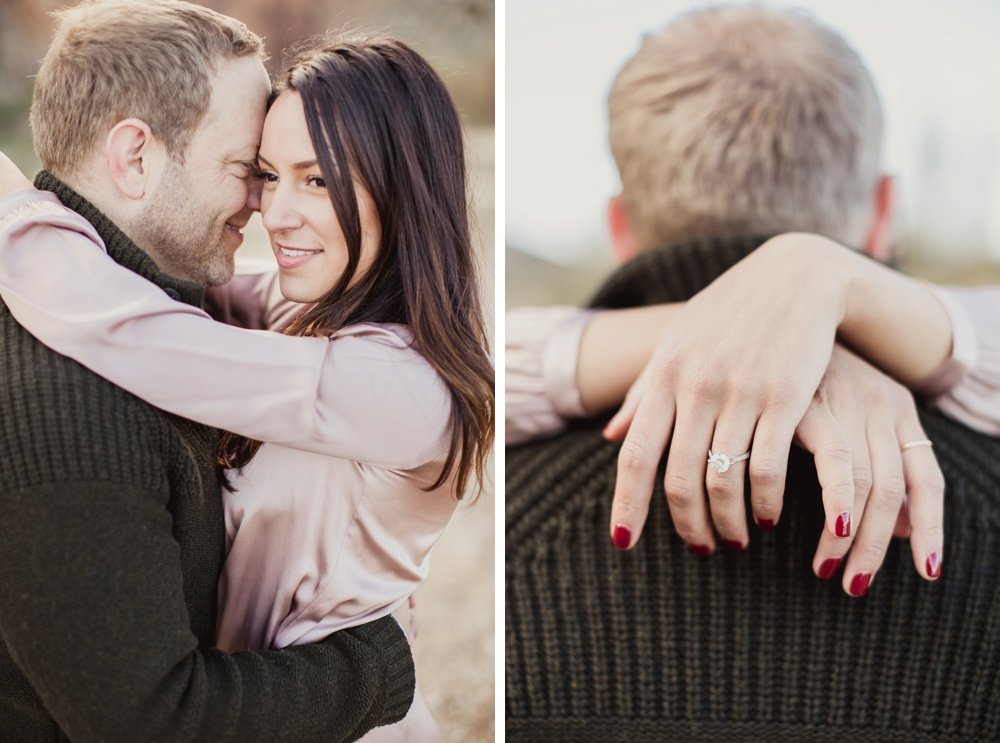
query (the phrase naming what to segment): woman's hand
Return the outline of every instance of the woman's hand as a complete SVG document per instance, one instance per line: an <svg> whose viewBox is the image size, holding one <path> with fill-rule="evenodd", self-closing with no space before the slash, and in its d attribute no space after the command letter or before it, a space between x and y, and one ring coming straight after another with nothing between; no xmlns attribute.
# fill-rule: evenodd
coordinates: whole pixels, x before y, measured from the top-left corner
<svg viewBox="0 0 1000 743"><path fill-rule="evenodd" d="M612 541L622 549L634 545L644 524L660 457L671 440L664 483L667 500L677 531L695 552L707 554L716 548L712 522L730 549L741 549L749 540L743 496L744 462L708 468L708 450L733 458L750 451L751 504L758 525L771 529L780 517L788 452L795 433L827 369L839 325L844 316L849 275L837 259L815 242L801 246L777 239L762 246L689 301L669 322L656 352L606 431L610 438L625 436L619 460L611 523ZM854 505L854 482L848 469L824 466L820 474L830 535L844 539L851 533Z"/></svg>
<svg viewBox="0 0 1000 743"><path fill-rule="evenodd" d="M409 621L410 637L411 641L416 639L419 628L416 611L416 607L415 594L410 594L407 601L409 613Z"/></svg>
<svg viewBox="0 0 1000 743"><path fill-rule="evenodd" d="M850 473L854 484L853 514L856 520L849 537L840 539L823 530L813 562L813 570L820 578L832 579L849 551L841 585L852 596L864 596L883 561L892 535L909 536L915 569L926 580L936 580L940 575L943 546L944 479L931 448L922 445L901 450L905 443L927 441L910 391L854 354L837 345L833 352L830 365L796 432L796 441L816 457L817 471L822 467L841 471L827 473L829 479L841 479Z"/></svg>
<svg viewBox="0 0 1000 743"><path fill-rule="evenodd" d="M32 183L5 153L0 152L0 197L5 196L15 191L23 189L29 189L33 187Z"/></svg>
<svg viewBox="0 0 1000 743"><path fill-rule="evenodd" d="M926 441L910 391L848 350L835 345L828 368L795 433L795 441L815 456L820 482L852 483L853 497L850 513L855 517L848 537L837 537L824 528L812 563L815 574L824 579L834 578L845 556L850 554L842 581L845 592L853 596L864 596L883 561L891 536L910 537L915 570L926 580L936 580L940 575L943 551L943 519L944 479L931 448L921 445L902 451L902 444ZM624 417L606 430L609 438L620 438ZM648 377L637 381L637 388L648 383Z"/></svg>

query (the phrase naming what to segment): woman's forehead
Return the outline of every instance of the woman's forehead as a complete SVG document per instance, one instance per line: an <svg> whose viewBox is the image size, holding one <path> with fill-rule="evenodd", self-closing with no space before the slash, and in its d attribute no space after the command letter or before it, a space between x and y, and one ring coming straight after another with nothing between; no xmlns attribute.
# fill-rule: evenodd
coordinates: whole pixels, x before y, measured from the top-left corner
<svg viewBox="0 0 1000 743"><path fill-rule="evenodd" d="M261 157L272 163L300 163L315 159L315 153L309 133L301 98L297 92L285 91L275 100L266 116L260 150Z"/></svg>

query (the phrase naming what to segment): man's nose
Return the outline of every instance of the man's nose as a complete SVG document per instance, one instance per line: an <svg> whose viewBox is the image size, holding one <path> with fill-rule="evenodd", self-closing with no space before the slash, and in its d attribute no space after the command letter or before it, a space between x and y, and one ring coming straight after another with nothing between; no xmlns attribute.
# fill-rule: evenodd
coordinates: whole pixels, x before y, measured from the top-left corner
<svg viewBox="0 0 1000 743"><path fill-rule="evenodd" d="M246 208L251 211L256 212L261 210L261 203L262 181L256 178L250 178L248 192L246 203Z"/></svg>

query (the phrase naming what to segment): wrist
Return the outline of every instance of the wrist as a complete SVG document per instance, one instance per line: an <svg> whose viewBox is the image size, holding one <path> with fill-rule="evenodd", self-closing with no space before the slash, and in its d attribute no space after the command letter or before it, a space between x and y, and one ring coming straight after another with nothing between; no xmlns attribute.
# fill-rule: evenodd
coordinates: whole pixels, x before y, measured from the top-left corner
<svg viewBox="0 0 1000 743"><path fill-rule="evenodd" d="M769 240L758 250L767 252L776 266L786 268L790 273L789 280L795 282L810 303L827 308L838 328L848 321L855 310L854 293L859 291L856 264L858 257L851 250L823 236L810 233L784 233Z"/></svg>
<svg viewBox="0 0 1000 743"><path fill-rule="evenodd" d="M843 259L845 289L844 294L844 311L838 327L838 334L851 343L862 341L870 334L872 328L882 327L886 310L885 303L891 304L894 290L898 290L898 276L882 264L865 256L850 251L844 254Z"/></svg>
<svg viewBox="0 0 1000 743"><path fill-rule="evenodd" d="M6 195L24 189L29 189L33 188L33 184L10 159L6 154L0 151L0 196Z"/></svg>

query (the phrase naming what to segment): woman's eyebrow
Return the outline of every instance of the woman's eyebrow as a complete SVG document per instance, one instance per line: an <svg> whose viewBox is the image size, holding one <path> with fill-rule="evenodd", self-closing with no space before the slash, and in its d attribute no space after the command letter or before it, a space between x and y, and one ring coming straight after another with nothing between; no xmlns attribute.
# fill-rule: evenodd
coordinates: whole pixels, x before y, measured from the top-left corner
<svg viewBox="0 0 1000 743"><path fill-rule="evenodd" d="M309 168L314 166L317 164L317 160L315 159L299 162L294 164L290 167L295 170L299 170ZM262 155L258 153L258 160L262 163L269 165L273 164Z"/></svg>

